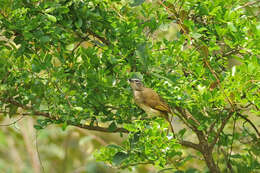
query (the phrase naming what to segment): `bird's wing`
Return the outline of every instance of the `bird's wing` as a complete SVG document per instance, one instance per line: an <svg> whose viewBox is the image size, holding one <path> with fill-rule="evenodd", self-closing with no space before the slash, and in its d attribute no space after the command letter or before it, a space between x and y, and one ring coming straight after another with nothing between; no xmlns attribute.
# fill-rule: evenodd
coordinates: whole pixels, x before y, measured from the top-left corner
<svg viewBox="0 0 260 173"><path fill-rule="evenodd" d="M164 101L156 92L149 88L146 88L143 92L143 97L146 99L144 99L146 104L152 108L163 112L171 112L171 110L167 103L164 102Z"/></svg>

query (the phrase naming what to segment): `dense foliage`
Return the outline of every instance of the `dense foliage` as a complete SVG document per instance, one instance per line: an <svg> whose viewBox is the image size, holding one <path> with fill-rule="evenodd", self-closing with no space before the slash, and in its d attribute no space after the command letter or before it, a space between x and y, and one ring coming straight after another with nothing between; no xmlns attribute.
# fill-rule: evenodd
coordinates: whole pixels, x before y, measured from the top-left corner
<svg viewBox="0 0 260 173"><path fill-rule="evenodd" d="M260 83L260 62L259 57L260 49L260 27L258 5L258 1L214 0L186 0L153 1L135 0L131 2L116 0L57 0L53 1L33 0L0 0L0 103L2 115L12 116L18 114L38 116L38 122L34 127L40 130L51 124L62 124L63 129L70 125L98 131L128 134L121 146L112 144L96 152L96 158L121 169L146 164L152 164L162 171L173 170L185 170L184 165L203 159L205 164L200 169L212 172L255 172L260 169L259 157L260 153L259 131ZM145 85L154 89L167 101L174 111L174 116L179 118L178 128L175 139L167 130L168 124L160 118L146 118L146 114L133 103L131 91L127 79L134 76L143 78ZM196 168L189 170L195 172Z"/></svg>

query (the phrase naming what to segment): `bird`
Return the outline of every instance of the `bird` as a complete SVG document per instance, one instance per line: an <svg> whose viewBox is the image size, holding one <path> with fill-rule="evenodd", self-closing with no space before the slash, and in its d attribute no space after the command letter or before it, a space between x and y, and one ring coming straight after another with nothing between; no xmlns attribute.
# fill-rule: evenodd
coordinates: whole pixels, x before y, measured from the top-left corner
<svg viewBox="0 0 260 173"><path fill-rule="evenodd" d="M169 105L161 98L159 94L152 89L150 88L146 88L143 84L141 80L137 78L132 78L128 80L133 91L134 100L137 105L146 112L146 114L153 116L157 116L162 117L167 120L174 135L174 131L170 120L168 116L172 114L172 111Z"/></svg>

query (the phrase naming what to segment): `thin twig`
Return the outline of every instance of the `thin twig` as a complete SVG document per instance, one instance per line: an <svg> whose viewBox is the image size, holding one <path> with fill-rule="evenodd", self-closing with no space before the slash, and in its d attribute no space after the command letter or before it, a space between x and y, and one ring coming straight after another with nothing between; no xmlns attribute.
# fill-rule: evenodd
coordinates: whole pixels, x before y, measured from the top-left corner
<svg viewBox="0 0 260 173"><path fill-rule="evenodd" d="M190 36L188 35L186 30L183 24L183 22L178 19L178 15L176 10L174 7L173 11L174 9L174 12L170 11L168 7L161 1L160 0L158 1L159 3L160 4L164 7L167 12L173 15L176 20L177 24L179 25L181 29L191 42L191 40L192 40Z"/></svg>
<svg viewBox="0 0 260 173"><path fill-rule="evenodd" d="M246 98L249 103L253 105L256 109L258 111L260 111L260 108L250 100L247 98Z"/></svg>
<svg viewBox="0 0 260 173"><path fill-rule="evenodd" d="M230 150L228 155L227 162L228 167L230 170L230 172L233 172L232 165L230 164L231 160L231 156L233 148L234 137L235 133L235 129L237 117L234 117L234 120L232 132L232 138L230 146Z"/></svg>
<svg viewBox="0 0 260 173"><path fill-rule="evenodd" d="M222 57L226 57L235 53L239 52L239 50L243 49L241 48L238 48L234 49L228 52L223 53L222 56Z"/></svg>
<svg viewBox="0 0 260 173"><path fill-rule="evenodd" d="M73 48L72 52L73 54L75 50L85 41L86 41L87 37L88 39L88 34L87 36L83 37L80 42L76 43L78 44Z"/></svg>
<svg viewBox="0 0 260 173"><path fill-rule="evenodd" d="M63 92L59 87L57 83L53 82L54 86L57 88L60 93L64 95L66 100L71 108L73 107L69 99L68 100L68 96L64 93Z"/></svg>
<svg viewBox="0 0 260 173"><path fill-rule="evenodd" d="M183 116L182 118L182 115L177 112L173 110L172 111L173 113L179 117L186 126L192 130L193 130L193 127L188 123L186 119L185 120Z"/></svg>
<svg viewBox="0 0 260 173"><path fill-rule="evenodd" d="M176 168L165 168L161 170L156 173L161 173L165 171L168 171Z"/></svg>
<svg viewBox="0 0 260 173"><path fill-rule="evenodd" d="M119 167L115 167L118 169L124 169L131 166L134 166L143 164L144 165L149 164L153 164L153 161L149 161L147 162L139 162L126 165L121 166Z"/></svg>
<svg viewBox="0 0 260 173"><path fill-rule="evenodd" d="M186 0L182 0L181 4L178 10L178 13L180 13L185 1Z"/></svg>
<svg viewBox="0 0 260 173"><path fill-rule="evenodd" d="M210 145L209 148L212 149L213 149L219 138L221 133L223 130L228 121L232 116L234 113L235 112L230 112L222 121L221 126L218 130L213 141Z"/></svg>
<svg viewBox="0 0 260 173"><path fill-rule="evenodd" d="M172 134L173 132L173 137L176 138L176 136L171 122L173 121L171 121L172 119L172 115L170 120L170 118L171 117L167 116L166 119L169 124Z"/></svg>
<svg viewBox="0 0 260 173"><path fill-rule="evenodd" d="M38 148L38 130L36 130L35 138L36 142L36 151L38 156L39 162L41 166L43 173L45 173L45 169L44 169L40 155Z"/></svg>
<svg viewBox="0 0 260 173"><path fill-rule="evenodd" d="M256 132L260 139L260 133L257 128L254 124L253 122L243 115L239 113L236 114L243 119L251 125Z"/></svg>
<svg viewBox="0 0 260 173"><path fill-rule="evenodd" d="M9 124L0 124L0 126L10 126L17 123L18 122L23 118L24 118L24 115L22 113L21 116L16 120ZM4 113L2 112L0 112L0 113ZM6 112L5 111L5 113L6 113Z"/></svg>
<svg viewBox="0 0 260 173"><path fill-rule="evenodd" d="M213 131L215 126L215 124L216 124L218 120L215 120L210 126L208 133L209 136Z"/></svg>
<svg viewBox="0 0 260 173"><path fill-rule="evenodd" d="M231 164L228 159L228 156L222 147L221 149L220 149L224 156L224 160L226 160L227 169L228 167L230 171L232 173L233 173L232 165Z"/></svg>
<svg viewBox="0 0 260 173"><path fill-rule="evenodd" d="M248 6L250 6L260 2L259 0L255 0L257 1L252 1L245 4L236 8L234 9L236 10L240 10L238 9L244 8Z"/></svg>
<svg viewBox="0 0 260 173"><path fill-rule="evenodd" d="M0 14L5 18L7 18L7 17L2 10L0 10Z"/></svg>
<svg viewBox="0 0 260 173"><path fill-rule="evenodd" d="M197 124L195 125L190 123L192 130L197 131L198 131L197 126L200 126L200 122L199 124L198 120L195 119L191 114L190 112L189 114L189 112L185 110L180 107L175 107L175 108L182 116L182 117L188 121L189 120L191 120Z"/></svg>
<svg viewBox="0 0 260 173"><path fill-rule="evenodd" d="M234 105L230 99L226 94L224 91L224 89L223 89L221 84L219 78L215 72L212 68L209 63L206 59L205 57L203 60L206 65L209 69L210 71L213 75L217 82L218 86L222 91L224 95L229 103L232 109L233 112L235 108L234 109Z"/></svg>
<svg viewBox="0 0 260 173"><path fill-rule="evenodd" d="M90 29L86 29L86 32L91 35L97 38L105 44L105 45L110 46L111 45L110 41L109 41L103 37L101 36L100 36L91 30Z"/></svg>

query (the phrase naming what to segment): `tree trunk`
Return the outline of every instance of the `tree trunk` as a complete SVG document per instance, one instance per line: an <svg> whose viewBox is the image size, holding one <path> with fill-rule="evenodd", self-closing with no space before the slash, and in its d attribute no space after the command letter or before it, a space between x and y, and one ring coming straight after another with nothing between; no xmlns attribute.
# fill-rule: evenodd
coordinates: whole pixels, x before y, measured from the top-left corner
<svg viewBox="0 0 260 173"><path fill-rule="evenodd" d="M212 155L212 151L208 150L204 150L206 151L202 151L204 152L202 153L205 160L208 168L209 168L210 172L211 173L220 173L220 169L219 168L215 163Z"/></svg>

